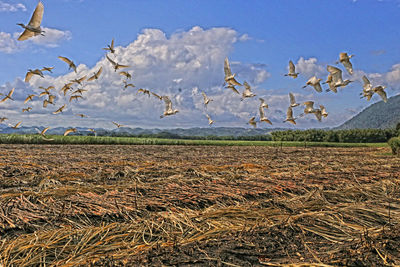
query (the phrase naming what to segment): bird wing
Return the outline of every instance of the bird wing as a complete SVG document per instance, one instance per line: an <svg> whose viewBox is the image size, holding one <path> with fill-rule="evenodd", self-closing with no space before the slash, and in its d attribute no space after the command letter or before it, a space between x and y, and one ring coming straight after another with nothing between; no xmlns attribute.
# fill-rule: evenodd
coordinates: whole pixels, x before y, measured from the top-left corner
<svg viewBox="0 0 400 267"><path fill-rule="evenodd" d="M328 65L327 67L327 71L331 74L332 80L335 83L342 82L342 72L339 68L332 66Z"/></svg>
<svg viewBox="0 0 400 267"><path fill-rule="evenodd" d="M45 92L40 93L39 96L40 97L41 97L47 94L48 96L49 93L45 91Z"/></svg>
<svg viewBox="0 0 400 267"><path fill-rule="evenodd" d="M153 92L151 92L151 94L161 100L163 98L157 94Z"/></svg>
<svg viewBox="0 0 400 267"><path fill-rule="evenodd" d="M127 65L122 65L118 64L118 66L117 64L118 68L127 68L131 66Z"/></svg>
<svg viewBox="0 0 400 267"><path fill-rule="evenodd" d="M353 73L353 69L352 64L349 60L346 60L342 62L343 66L345 67L349 74L352 74Z"/></svg>
<svg viewBox="0 0 400 267"><path fill-rule="evenodd" d="M43 102L43 107L46 108L49 102L49 101L45 99ZM53 111L53 113L54 113L54 112Z"/></svg>
<svg viewBox="0 0 400 267"><path fill-rule="evenodd" d="M39 2L34 11L30 21L29 21L28 25L35 28L41 27L40 26L43 16L44 10L44 6L42 2Z"/></svg>
<svg viewBox="0 0 400 267"><path fill-rule="evenodd" d="M65 57L59 56L57 57L69 65L72 65L74 63L69 59Z"/></svg>
<svg viewBox="0 0 400 267"><path fill-rule="evenodd" d="M117 63L113 61L113 60L108 57L108 55L106 55L106 57L110 63L114 66L118 65L117 64Z"/></svg>
<svg viewBox="0 0 400 267"><path fill-rule="evenodd" d="M259 107L260 118L264 118L265 116L264 110L262 106Z"/></svg>
<svg viewBox="0 0 400 267"><path fill-rule="evenodd" d="M49 97L49 100L47 100L51 103L53 103L54 99L55 101L56 96L54 95L49 95L48 99Z"/></svg>
<svg viewBox="0 0 400 267"><path fill-rule="evenodd" d="M19 41L23 41L28 39L34 36L35 34L35 33L29 30L25 29L23 33L21 34L17 40Z"/></svg>
<svg viewBox="0 0 400 267"><path fill-rule="evenodd" d="M314 112L314 113L318 120L319 121L321 121L322 117L321 109L320 111L319 109Z"/></svg>
<svg viewBox="0 0 400 267"><path fill-rule="evenodd" d="M167 96L163 96L163 99L165 103L165 109L168 110L172 109L172 103L169 97Z"/></svg>
<svg viewBox="0 0 400 267"><path fill-rule="evenodd" d="M70 133L74 131L72 129L68 129L64 132L64 136L68 135Z"/></svg>
<svg viewBox="0 0 400 267"><path fill-rule="evenodd" d="M363 83L363 87L364 89L370 86L371 84L368 78L364 75L362 78L364 85Z"/></svg>
<svg viewBox="0 0 400 267"><path fill-rule="evenodd" d="M292 107L288 107L287 114L287 118L292 118L293 116L293 112Z"/></svg>
<svg viewBox="0 0 400 267"><path fill-rule="evenodd" d="M203 92L201 92L205 103L207 101L207 97L205 93Z"/></svg>
<svg viewBox="0 0 400 267"><path fill-rule="evenodd" d="M380 90L376 90L376 93L381 97L384 102L387 102L387 96L386 92L382 89Z"/></svg>
<svg viewBox="0 0 400 267"><path fill-rule="evenodd" d="M111 46L110 44L111 49L114 49L114 39L112 39Z"/></svg>
<svg viewBox="0 0 400 267"><path fill-rule="evenodd" d="M19 127L21 124L22 122L23 121L19 122L13 127L15 128Z"/></svg>
<svg viewBox="0 0 400 267"><path fill-rule="evenodd" d="M98 76L102 73L103 67L101 66L98 71L97 70L96 76Z"/></svg>
<svg viewBox="0 0 400 267"><path fill-rule="evenodd" d="M232 76L231 70L230 67L228 58L226 56L224 63L224 69L225 77Z"/></svg>
<svg viewBox="0 0 400 267"><path fill-rule="evenodd" d="M94 75L88 78L87 81L92 81L92 80L96 79L96 74L94 74Z"/></svg>
<svg viewBox="0 0 400 267"><path fill-rule="evenodd" d="M322 88L320 83L319 82L317 83L313 86L316 91L318 92L322 92Z"/></svg>
<svg viewBox="0 0 400 267"><path fill-rule="evenodd" d="M295 73L295 65L294 64L290 59L289 64L289 73Z"/></svg>
<svg viewBox="0 0 400 267"><path fill-rule="evenodd" d="M41 135L45 135L45 133L51 128L49 127L46 128L41 131Z"/></svg>
<svg viewBox="0 0 400 267"><path fill-rule="evenodd" d="M7 95L10 99L15 89L14 87L8 94L9 95Z"/></svg>
<svg viewBox="0 0 400 267"><path fill-rule="evenodd" d="M25 77L25 81L24 79L25 82L29 82L32 77L34 74L30 71L28 72L27 73Z"/></svg>
<svg viewBox="0 0 400 267"><path fill-rule="evenodd" d="M251 88L249 84L245 81L244 80L243 86L245 87L245 91L248 91L246 92L251 93Z"/></svg>
<svg viewBox="0 0 400 267"><path fill-rule="evenodd" d="M296 104L295 98L293 94L291 93L289 93L290 101L291 104Z"/></svg>
<svg viewBox="0 0 400 267"><path fill-rule="evenodd" d="M231 89L232 91L238 94L240 94L238 90L232 85L227 87L225 87Z"/></svg>
<svg viewBox="0 0 400 267"><path fill-rule="evenodd" d="M80 82L79 83L85 80L87 76L88 75L86 75L78 79L76 80Z"/></svg>
<svg viewBox="0 0 400 267"><path fill-rule="evenodd" d="M31 101L31 95L30 95L24 100L24 104L26 104L30 99Z"/></svg>

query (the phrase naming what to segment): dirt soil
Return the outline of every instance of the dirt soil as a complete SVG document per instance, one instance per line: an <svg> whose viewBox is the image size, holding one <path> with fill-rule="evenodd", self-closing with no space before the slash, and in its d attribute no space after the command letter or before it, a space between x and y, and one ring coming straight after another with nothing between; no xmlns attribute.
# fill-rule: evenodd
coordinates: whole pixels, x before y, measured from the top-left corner
<svg viewBox="0 0 400 267"><path fill-rule="evenodd" d="M297 265L373 266L400 265L400 158L390 155L390 148L303 148L195 146L114 146L92 145L0 145L0 266L264 266Z"/></svg>

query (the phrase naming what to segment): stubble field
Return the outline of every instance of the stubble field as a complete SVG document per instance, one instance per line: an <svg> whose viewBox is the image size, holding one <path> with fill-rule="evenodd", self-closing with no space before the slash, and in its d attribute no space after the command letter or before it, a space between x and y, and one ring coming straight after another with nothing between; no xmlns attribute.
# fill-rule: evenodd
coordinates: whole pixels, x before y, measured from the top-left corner
<svg viewBox="0 0 400 267"><path fill-rule="evenodd" d="M0 145L0 266L147 266L276 266L281 264L350 265L400 265L400 159L391 155L388 147L344 148L311 148L247 146L161 146L54 145Z"/></svg>

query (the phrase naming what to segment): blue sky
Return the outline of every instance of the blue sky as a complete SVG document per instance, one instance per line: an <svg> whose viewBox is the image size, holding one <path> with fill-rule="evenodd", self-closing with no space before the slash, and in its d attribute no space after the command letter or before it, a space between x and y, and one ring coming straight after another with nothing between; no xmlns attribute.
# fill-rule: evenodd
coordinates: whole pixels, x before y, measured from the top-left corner
<svg viewBox="0 0 400 267"><path fill-rule="evenodd" d="M43 0L45 8L42 26L48 29L44 37L22 42L15 41L21 29L16 23L27 23L36 5L37 0L0 0L0 94L16 86L16 101L0 104L0 117L7 116L11 123L22 120L24 125L60 126L66 123L70 125L111 128L109 121L113 120L135 127L175 127L208 126L205 112L216 121L214 126L237 126L250 127L246 123L251 116L257 115L258 96L265 98L271 107L265 114L273 119L274 126L260 125L260 127L295 127L283 123L288 103L288 92L293 92L301 102L312 100L326 106L330 115L319 124L311 114L298 120L297 128L337 126L372 103L381 100L375 95L370 102L358 98L363 86L360 82L362 75L367 75L374 84L386 85L388 96L397 95L400 89L400 33L398 26L400 15L400 2L396 0L345 0L325 1L317 0L291 1L287 0L251 1L193 1ZM102 48L109 44L113 37L120 51L116 58L133 67L127 70L133 73L132 83L170 97L181 113L161 120L157 118L163 110L163 103L136 94L136 89L126 90L121 89L122 78L110 71L93 84L87 84L84 100L71 104L61 95L57 95L58 101L54 107L43 109L39 98L30 105L34 107L29 114L22 114L23 100L30 93L40 93L38 86L54 84L58 90L69 79L91 73L100 66L111 67L104 58L105 52ZM356 55L352 60L355 72L352 77L344 75L355 82L337 93L317 93L310 88L301 88L314 73L325 81L327 74L325 70L327 64L333 65L341 51ZM240 81L249 80L257 97L240 101L240 97L221 87L223 80L223 59L229 57L233 71L237 73ZM44 79L34 77L29 84L21 83L27 70L44 66L55 66L54 72ZM284 77L289 59L294 61L300 73L299 79ZM56 58L61 55L73 59L78 66L78 75L69 72L65 64ZM214 99L206 111L202 105L200 91L204 91ZM66 114L54 116L50 112L66 102L68 107ZM200 64L198 69L173 68L188 61ZM79 112L88 114L89 118L82 120L73 115ZM294 114L301 114L301 107Z"/></svg>

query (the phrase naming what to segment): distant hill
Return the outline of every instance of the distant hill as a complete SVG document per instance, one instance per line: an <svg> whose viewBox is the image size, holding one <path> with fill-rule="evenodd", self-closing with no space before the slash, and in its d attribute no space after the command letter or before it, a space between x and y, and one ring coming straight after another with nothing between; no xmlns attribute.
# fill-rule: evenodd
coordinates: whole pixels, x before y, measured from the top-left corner
<svg viewBox="0 0 400 267"><path fill-rule="evenodd" d="M361 129L372 128L378 128L382 129L387 128L392 128L396 127L396 124L400 122L400 95L392 97L388 99L387 104L382 101L375 103L371 105L349 120L334 129L353 129L357 128Z"/></svg>

